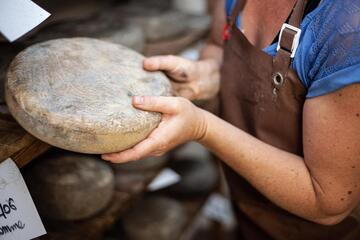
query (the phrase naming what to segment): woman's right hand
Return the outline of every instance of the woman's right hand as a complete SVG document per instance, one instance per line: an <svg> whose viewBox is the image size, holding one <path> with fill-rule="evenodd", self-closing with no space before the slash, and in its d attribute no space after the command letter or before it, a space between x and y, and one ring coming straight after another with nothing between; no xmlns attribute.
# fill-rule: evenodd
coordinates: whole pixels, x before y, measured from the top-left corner
<svg viewBox="0 0 360 240"><path fill-rule="evenodd" d="M171 81L175 95L183 97L192 100L201 100L210 99L217 95L219 90L220 80L219 65L215 60L209 59L198 61L193 61L180 57L170 55L168 56L157 56L148 58L144 60L144 69L150 71L164 71L172 81Z"/></svg>

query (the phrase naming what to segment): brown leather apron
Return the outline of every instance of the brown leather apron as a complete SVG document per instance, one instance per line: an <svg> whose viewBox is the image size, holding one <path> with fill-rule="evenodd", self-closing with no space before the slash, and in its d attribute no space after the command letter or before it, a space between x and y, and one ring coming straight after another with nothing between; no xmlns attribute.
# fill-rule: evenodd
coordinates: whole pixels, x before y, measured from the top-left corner
<svg viewBox="0 0 360 240"><path fill-rule="evenodd" d="M294 70L290 68L292 45L296 31L285 29L282 36L279 40L281 46L276 56L272 57L251 44L237 27L235 21L245 2L238 0L231 17L227 18L230 31L229 38L224 44L224 63L222 69L222 74L220 96L220 116L225 120L265 142L279 148L303 157L302 136L302 112L305 99L306 91ZM323 226L304 220L281 209L273 204L256 190L245 180L230 168L224 165L224 169L238 216L240 230L244 239L300 239L320 240L331 239L360 239L360 231L358 222L354 217L349 217L341 223L335 226ZM292 26L299 27L304 13L305 0L298 0L289 21Z"/></svg>

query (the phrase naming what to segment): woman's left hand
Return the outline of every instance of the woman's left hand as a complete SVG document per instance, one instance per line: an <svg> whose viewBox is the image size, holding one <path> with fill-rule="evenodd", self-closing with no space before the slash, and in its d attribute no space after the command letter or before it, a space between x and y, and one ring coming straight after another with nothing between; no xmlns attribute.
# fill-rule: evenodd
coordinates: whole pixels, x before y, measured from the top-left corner
<svg viewBox="0 0 360 240"><path fill-rule="evenodd" d="M116 163L121 163L143 159L148 156L158 156L162 155L176 146L187 141L202 139L206 131L205 111L198 108L185 98L177 97L151 97L137 96L132 98L134 107L142 110L162 113L162 118L158 127L144 140L132 148L122 152L102 155L102 159Z"/></svg>

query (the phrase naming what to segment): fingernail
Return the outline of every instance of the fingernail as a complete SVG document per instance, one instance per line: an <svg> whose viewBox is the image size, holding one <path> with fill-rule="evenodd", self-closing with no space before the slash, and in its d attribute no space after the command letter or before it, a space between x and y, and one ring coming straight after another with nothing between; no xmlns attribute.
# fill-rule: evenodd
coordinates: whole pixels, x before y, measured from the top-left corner
<svg viewBox="0 0 360 240"><path fill-rule="evenodd" d="M134 96L133 99L133 103L136 105L140 105L144 104L144 97L142 96Z"/></svg>

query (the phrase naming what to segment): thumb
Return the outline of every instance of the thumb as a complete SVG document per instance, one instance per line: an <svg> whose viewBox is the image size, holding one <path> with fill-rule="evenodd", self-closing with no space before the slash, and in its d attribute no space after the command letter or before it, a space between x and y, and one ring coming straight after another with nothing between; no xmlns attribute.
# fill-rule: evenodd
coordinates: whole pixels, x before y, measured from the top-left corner
<svg viewBox="0 0 360 240"><path fill-rule="evenodd" d="M134 96L132 99L133 106L139 109L154 112L156 112L168 114L173 114L178 112L179 108L179 98L174 97L152 96Z"/></svg>

